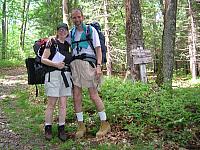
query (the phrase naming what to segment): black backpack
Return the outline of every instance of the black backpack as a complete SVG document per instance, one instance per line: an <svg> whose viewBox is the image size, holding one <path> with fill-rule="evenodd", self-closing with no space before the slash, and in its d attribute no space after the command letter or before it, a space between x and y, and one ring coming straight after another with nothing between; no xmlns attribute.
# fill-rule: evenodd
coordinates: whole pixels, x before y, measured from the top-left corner
<svg viewBox="0 0 200 150"><path fill-rule="evenodd" d="M96 29L98 33L100 41L101 48L102 52L102 64L105 64L107 62L106 51L107 53L107 48L105 44L105 37L103 33L101 32L101 28L99 23L98 22L94 22L89 24L88 25L90 25ZM86 37L89 39L91 37L90 32L87 32L90 31L89 26L88 26L87 30ZM94 51L95 51L95 49L93 45L92 46L92 41L90 42Z"/></svg>
<svg viewBox="0 0 200 150"><path fill-rule="evenodd" d="M37 84L44 84L45 78L45 74L48 72L55 70L55 68L50 68L50 67L45 65L41 63L41 58L43 53L46 46L46 44L48 40L48 38L44 38L36 41L35 42L33 46L33 49L35 53L35 58L29 58L25 59L26 69L27 67L28 80L28 84L31 85L36 85L36 96L38 95L38 91ZM54 53L52 56L49 56L53 58Z"/></svg>
<svg viewBox="0 0 200 150"><path fill-rule="evenodd" d="M40 39L36 41L35 42L33 46L33 49L35 53L36 57L36 61L39 63L41 63L41 58L45 48L46 48L46 44L49 39L47 38L43 38L41 39Z"/></svg>
<svg viewBox="0 0 200 150"><path fill-rule="evenodd" d="M95 28L98 33L101 47L102 55L102 64L105 64L107 61L106 52L107 54L107 48L105 44L105 37L103 33L101 32L101 28L99 23L97 22L93 22L89 24L87 24L86 37L88 39L86 39L89 43L92 49L94 50L95 54L96 54L95 48L94 48L91 37L90 28L91 26ZM75 29L73 28L71 32L71 36L75 36L72 34L76 34L75 33L73 30ZM79 42L81 41L76 41Z"/></svg>
<svg viewBox="0 0 200 150"><path fill-rule="evenodd" d="M48 40L48 38L42 38L44 39L40 39L36 41L35 42L33 46L33 49L35 53L36 57L34 58L29 58L25 59L26 66L28 75L28 83L29 85L40 84L44 84L44 78L46 71L46 67L45 65L41 63L41 57L43 53L46 46L46 44Z"/></svg>

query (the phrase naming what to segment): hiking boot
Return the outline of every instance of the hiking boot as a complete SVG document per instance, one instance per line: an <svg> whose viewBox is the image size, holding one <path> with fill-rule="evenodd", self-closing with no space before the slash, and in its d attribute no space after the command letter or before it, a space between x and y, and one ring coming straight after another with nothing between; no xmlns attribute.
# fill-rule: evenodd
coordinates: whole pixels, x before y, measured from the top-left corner
<svg viewBox="0 0 200 150"><path fill-rule="evenodd" d="M102 121L100 127L99 131L96 133L96 137L98 138L99 137L105 136L107 133L111 131L111 129L110 124L106 121Z"/></svg>
<svg viewBox="0 0 200 150"><path fill-rule="evenodd" d="M51 140L52 138L52 126L50 125L46 125L45 128L45 139L47 140Z"/></svg>
<svg viewBox="0 0 200 150"><path fill-rule="evenodd" d="M65 141L66 141L67 137L65 131L65 126L63 125L59 126L58 127L58 136L60 140Z"/></svg>
<svg viewBox="0 0 200 150"><path fill-rule="evenodd" d="M75 137L77 138L81 138L85 135L86 131L86 128L84 123L82 122L78 122L78 126L77 131Z"/></svg>

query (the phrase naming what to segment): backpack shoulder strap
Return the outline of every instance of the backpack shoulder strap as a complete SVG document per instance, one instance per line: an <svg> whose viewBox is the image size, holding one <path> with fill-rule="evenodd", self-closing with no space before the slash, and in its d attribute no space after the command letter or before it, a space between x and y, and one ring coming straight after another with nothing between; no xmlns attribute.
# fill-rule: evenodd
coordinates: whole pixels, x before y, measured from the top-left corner
<svg viewBox="0 0 200 150"><path fill-rule="evenodd" d="M91 25L87 25L86 32L86 37L88 40L92 40L92 32L93 34L92 26Z"/></svg>
<svg viewBox="0 0 200 150"><path fill-rule="evenodd" d="M91 31L91 26L89 25L87 25L86 32L86 37L87 39L91 38L91 32L90 29Z"/></svg>
<svg viewBox="0 0 200 150"><path fill-rule="evenodd" d="M71 39L72 43L74 42L76 29L77 28L73 27L70 32Z"/></svg>
<svg viewBox="0 0 200 150"><path fill-rule="evenodd" d="M50 59L51 60L54 56L56 53L56 51L59 51L58 44L56 38L51 38L50 42L51 40L51 44L50 53L51 53L48 59Z"/></svg>
<svg viewBox="0 0 200 150"><path fill-rule="evenodd" d="M91 48L93 49L95 54L96 54L96 52L93 44L92 33L92 26L91 25L87 25L86 32L86 38Z"/></svg>

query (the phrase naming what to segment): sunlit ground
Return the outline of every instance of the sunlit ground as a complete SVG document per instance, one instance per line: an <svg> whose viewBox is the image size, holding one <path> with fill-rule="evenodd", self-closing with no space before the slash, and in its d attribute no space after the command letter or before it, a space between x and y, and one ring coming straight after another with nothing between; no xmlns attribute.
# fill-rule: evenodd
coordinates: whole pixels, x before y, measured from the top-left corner
<svg viewBox="0 0 200 150"><path fill-rule="evenodd" d="M200 84L200 79L192 80L193 79L188 80L184 80L178 79L180 80L174 80L172 86L174 87L172 88L186 87L193 87L197 84Z"/></svg>
<svg viewBox="0 0 200 150"><path fill-rule="evenodd" d="M17 96L9 93L11 92L13 88L17 87L18 85L22 86L20 85L27 85L27 81L25 76L23 75L17 75L15 76L4 76L4 78L2 79L0 79L0 101L1 99L10 98L14 98Z"/></svg>

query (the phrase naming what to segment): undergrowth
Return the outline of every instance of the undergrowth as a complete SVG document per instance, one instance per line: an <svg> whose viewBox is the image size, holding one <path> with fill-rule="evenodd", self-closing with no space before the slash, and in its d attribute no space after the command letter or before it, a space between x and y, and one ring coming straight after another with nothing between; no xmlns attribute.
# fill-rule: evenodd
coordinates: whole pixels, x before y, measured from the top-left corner
<svg viewBox="0 0 200 150"><path fill-rule="evenodd" d="M108 119L112 126L120 126L122 131L127 131L132 145L126 146L120 143L117 148L122 149L161 149L169 143L173 143L176 146L187 147L188 143L193 140L194 135L199 132L200 116L200 102L198 98L200 97L199 86L187 88L179 88L175 89L171 92L161 89L153 84L133 83L129 81L124 82L120 78L114 77L106 77L101 87L100 94L104 102ZM61 149L70 149L74 148L79 149L104 149L105 147L108 149L116 148L113 144L109 144L109 141L99 144L94 145L86 140L77 141L73 139L70 139L64 143L60 142L56 136L52 141L48 142L44 141L43 133L44 113L46 102L46 97L43 90L43 87L40 87L40 96L35 99L34 87L30 87L26 92L19 89L14 92L17 98L14 100L8 99L4 101L0 102L10 118L11 126L16 132L26 135L26 139L31 139L34 137L37 139L41 139L42 143L49 147L57 146ZM89 134L94 137L99 127L99 119L94 105L89 99L87 90L84 90L83 95L83 106L85 122L90 125L90 130ZM67 127L66 132L72 133L76 130L74 110L73 109L73 102L71 98L68 99L67 118ZM54 121L55 125L53 127L55 136L57 132L57 125L56 127L57 118L54 117ZM24 130L28 130L30 134L28 135L24 133ZM35 142L33 147L37 149L38 147ZM56 109L54 116L57 116L58 110Z"/></svg>

